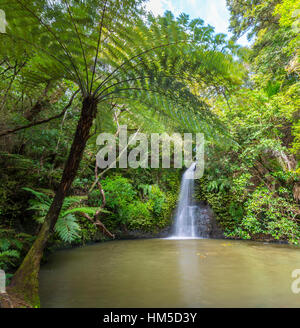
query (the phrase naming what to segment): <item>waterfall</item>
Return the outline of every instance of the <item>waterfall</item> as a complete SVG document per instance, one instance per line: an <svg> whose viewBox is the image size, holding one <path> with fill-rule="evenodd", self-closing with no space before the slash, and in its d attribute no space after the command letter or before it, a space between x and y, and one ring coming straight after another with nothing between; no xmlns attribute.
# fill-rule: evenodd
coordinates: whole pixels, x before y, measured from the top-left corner
<svg viewBox="0 0 300 328"><path fill-rule="evenodd" d="M223 238L224 236L222 230L217 224L212 211L209 205L202 201L197 201L193 198L195 182L195 175L196 163L194 162L184 173L181 182L179 200L175 215L173 227L173 234L165 239L182 239L205 238Z"/></svg>
<svg viewBox="0 0 300 328"><path fill-rule="evenodd" d="M222 238L222 231L217 227L213 214L209 206L203 202L193 200L195 179L194 178L196 166L194 162L184 173L181 182L179 201L175 215L173 229L173 234L166 239L212 238Z"/></svg>
<svg viewBox="0 0 300 328"><path fill-rule="evenodd" d="M176 212L174 224L174 233L172 237L177 238L193 238L198 237L197 231L196 220L196 214L198 206L194 204L193 198L194 188L194 172L196 167L196 163L193 163L185 172L182 178L180 191L179 202Z"/></svg>

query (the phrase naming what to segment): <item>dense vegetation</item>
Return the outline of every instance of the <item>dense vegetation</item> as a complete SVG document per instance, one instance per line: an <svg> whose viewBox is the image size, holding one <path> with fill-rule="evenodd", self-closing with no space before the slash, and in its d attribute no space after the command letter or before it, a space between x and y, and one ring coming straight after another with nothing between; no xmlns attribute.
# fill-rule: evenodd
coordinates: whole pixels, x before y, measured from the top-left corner
<svg viewBox="0 0 300 328"><path fill-rule="evenodd" d="M19 268L11 283L13 292L20 294L31 304L37 304L37 277L41 257L56 248L113 238L126 238L134 236L154 236L170 226L178 195L181 169L112 169L101 172L95 169L96 139L99 132L109 132L118 136L121 125L127 124L129 133L202 132L205 136L205 175L197 184L197 197L208 202L214 210L218 222L228 238L271 240L284 240L298 245L300 240L299 211L298 203L300 198L299 167L300 134L299 115L300 102L299 93L299 3L295 0L242 1L227 0L231 15L231 30L235 36L230 41L224 34L217 34L200 19L190 20L185 13L176 18L168 11L162 18L144 14L142 1L46 1L0 0L0 8L5 10L9 24L6 33L0 35L0 166L0 268L9 272L8 279ZM234 40L248 31L254 42L251 49L238 46Z"/></svg>
<svg viewBox="0 0 300 328"><path fill-rule="evenodd" d="M236 37L250 30L249 36L256 36L251 50L244 51L244 63L248 65L251 73L245 80L243 86L226 98L216 100L214 111L229 130L235 144L231 146L212 144L207 150L209 159L205 176L198 192L210 203L217 214L227 236L234 238L274 240L285 240L295 244L299 244L300 233L299 226L299 202L300 196L299 173L299 111L300 105L299 90L299 25L299 12L295 9L300 6L298 1L258 1L254 7L251 2L227 1L231 12L231 29Z"/></svg>

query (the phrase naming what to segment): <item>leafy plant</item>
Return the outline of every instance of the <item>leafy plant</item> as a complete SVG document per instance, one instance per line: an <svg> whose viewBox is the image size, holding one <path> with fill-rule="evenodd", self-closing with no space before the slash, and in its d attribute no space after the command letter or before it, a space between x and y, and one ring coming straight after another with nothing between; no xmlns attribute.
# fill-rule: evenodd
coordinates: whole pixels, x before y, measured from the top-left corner
<svg viewBox="0 0 300 328"><path fill-rule="evenodd" d="M21 251L23 247L23 243L13 235L14 230L8 229L4 229L0 226L0 269L5 270L7 270L13 267L17 264L20 257Z"/></svg>
<svg viewBox="0 0 300 328"><path fill-rule="evenodd" d="M107 207L112 210L116 213L115 218L116 220L122 222L120 223L125 224L129 220L128 211L128 205L133 201L137 194L132 185L128 179L117 175L113 177L107 177L102 183L103 188L105 192L106 202Z"/></svg>
<svg viewBox="0 0 300 328"><path fill-rule="evenodd" d="M79 237L79 233L81 229L74 214L77 213L95 214L99 208L97 207L72 207L77 204L78 204L83 200L87 199L87 197L79 196L71 196L65 198L59 218L55 226L55 230L61 240L68 243L72 242ZM38 223L42 224L51 204L51 197L43 192L37 191L30 188L22 188L25 190L33 194L35 198L29 201L30 205L27 209L35 212L34 218Z"/></svg>

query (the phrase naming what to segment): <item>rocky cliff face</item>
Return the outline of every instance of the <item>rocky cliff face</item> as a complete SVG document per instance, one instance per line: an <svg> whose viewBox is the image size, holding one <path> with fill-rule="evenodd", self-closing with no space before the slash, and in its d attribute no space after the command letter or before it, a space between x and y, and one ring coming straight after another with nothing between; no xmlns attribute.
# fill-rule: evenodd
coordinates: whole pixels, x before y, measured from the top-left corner
<svg viewBox="0 0 300 328"><path fill-rule="evenodd" d="M197 202L197 204L195 204L195 210L196 224L198 235L199 237L206 238L224 238L224 236L223 232L217 223L213 212L209 205L203 202Z"/></svg>

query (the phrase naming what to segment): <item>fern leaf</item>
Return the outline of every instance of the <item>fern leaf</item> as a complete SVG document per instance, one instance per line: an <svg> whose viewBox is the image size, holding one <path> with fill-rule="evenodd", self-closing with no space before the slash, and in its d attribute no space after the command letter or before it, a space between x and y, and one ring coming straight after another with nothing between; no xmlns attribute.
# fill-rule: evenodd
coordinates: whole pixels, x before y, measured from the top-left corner
<svg viewBox="0 0 300 328"><path fill-rule="evenodd" d="M76 220L75 216L71 214L59 218L55 226L55 230L58 234L61 239L65 242L70 243L76 239L79 236L78 233L81 230L79 225Z"/></svg>

